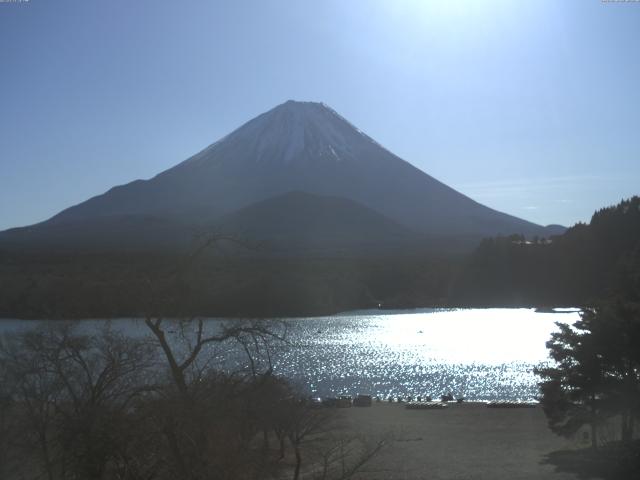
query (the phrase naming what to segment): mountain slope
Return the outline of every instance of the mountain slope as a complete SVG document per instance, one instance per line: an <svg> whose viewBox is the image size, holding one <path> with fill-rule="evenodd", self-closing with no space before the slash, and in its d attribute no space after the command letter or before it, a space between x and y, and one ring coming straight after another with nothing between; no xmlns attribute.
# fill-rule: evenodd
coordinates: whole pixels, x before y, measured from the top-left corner
<svg viewBox="0 0 640 480"><path fill-rule="evenodd" d="M116 214L100 216L79 218L62 221L49 221L27 227L10 229L0 233L0 246L11 249L30 250L121 251L160 250L171 250L188 247L200 231L197 226L182 222L177 219L160 217L148 214Z"/></svg>
<svg viewBox="0 0 640 480"><path fill-rule="evenodd" d="M225 216L216 222L213 230L226 232L261 242L263 248L271 252L362 253L374 251L395 250L402 248L415 248L420 245L421 236L376 212L348 199L315 195L302 192L290 192L251 205Z"/></svg>

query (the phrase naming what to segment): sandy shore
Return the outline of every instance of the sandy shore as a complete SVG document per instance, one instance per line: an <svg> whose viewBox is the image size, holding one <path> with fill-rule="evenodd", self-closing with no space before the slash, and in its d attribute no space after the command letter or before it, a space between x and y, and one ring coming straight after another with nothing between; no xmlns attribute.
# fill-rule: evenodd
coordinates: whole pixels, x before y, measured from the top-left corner
<svg viewBox="0 0 640 480"><path fill-rule="evenodd" d="M402 404L391 404L381 403L369 408L356 408L344 409L343 415L349 430L366 435L370 438L391 434L393 439L387 447L367 466L358 479L498 480L537 480L542 479L565 480L578 478L572 474L556 473L554 466L545 463L545 456L552 451L579 447L579 442L561 438L555 435L547 428L545 416L540 407L521 409L490 409L484 404L475 403L453 404L442 410L406 410Z"/></svg>

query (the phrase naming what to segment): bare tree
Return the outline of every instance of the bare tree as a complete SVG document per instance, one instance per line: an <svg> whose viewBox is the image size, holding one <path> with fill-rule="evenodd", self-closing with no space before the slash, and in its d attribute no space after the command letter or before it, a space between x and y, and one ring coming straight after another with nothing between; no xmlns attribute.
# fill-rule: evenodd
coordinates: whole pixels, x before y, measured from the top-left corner
<svg viewBox="0 0 640 480"><path fill-rule="evenodd" d="M364 468L389 442L389 437L385 436L373 439L357 435L344 434L344 432L332 432L315 450L316 455L319 459L316 463L316 467L312 477L317 480L345 480L350 479L362 472Z"/></svg>
<svg viewBox="0 0 640 480"><path fill-rule="evenodd" d="M145 372L151 364L151 351L139 342L106 328L96 336L78 334L72 324L57 324L4 338L0 350L0 359L10 387L11 413L19 427L13 432L17 450L38 460L43 475L50 480L57 478L78 478L97 479L103 477L110 462L126 441L125 419L134 400L145 391Z"/></svg>
<svg viewBox="0 0 640 480"><path fill-rule="evenodd" d="M293 480L297 480L303 477L303 455L308 457L304 476L315 479L330 480L347 480L361 472L363 467L388 443L388 437L367 438L349 433L348 428L342 422L340 412L332 408L321 407L301 398L290 398L285 407L287 413L283 420L287 436L294 450L294 464L292 476Z"/></svg>

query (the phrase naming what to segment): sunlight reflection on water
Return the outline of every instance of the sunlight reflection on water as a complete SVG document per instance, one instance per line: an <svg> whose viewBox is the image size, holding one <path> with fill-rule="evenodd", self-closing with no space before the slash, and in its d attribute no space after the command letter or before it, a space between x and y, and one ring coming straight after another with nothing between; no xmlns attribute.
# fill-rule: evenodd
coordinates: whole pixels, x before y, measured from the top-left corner
<svg viewBox="0 0 640 480"><path fill-rule="evenodd" d="M435 397L448 392L474 400L532 400L538 393L533 368L548 361L545 344L558 321L572 323L580 318L577 310L561 313L542 313L529 309L463 309L459 310L423 310L388 314L379 312L346 314L330 317L306 319L292 319L292 339L297 346L277 355L276 370L296 379L312 379L312 392L317 395L370 393L384 397L430 395Z"/></svg>
<svg viewBox="0 0 640 480"><path fill-rule="evenodd" d="M354 312L325 317L287 319L290 345L276 350L273 357L275 373L289 377L315 396L366 393L383 397L431 395L434 399L447 392L473 400L532 400L538 395L537 378L533 373L533 368L548 361L545 343L556 328L555 322L572 323L579 319L578 309L566 309L561 313L537 312L532 309L475 309L441 310L421 310ZM112 321L113 325L134 336L146 334L146 328L141 321L123 319ZM229 350L217 348L218 354L226 356L227 368L243 366L245 359ZM0 319L0 331L11 331L34 323ZM101 321L83 321L91 329ZM210 320L208 325L216 325L220 320Z"/></svg>

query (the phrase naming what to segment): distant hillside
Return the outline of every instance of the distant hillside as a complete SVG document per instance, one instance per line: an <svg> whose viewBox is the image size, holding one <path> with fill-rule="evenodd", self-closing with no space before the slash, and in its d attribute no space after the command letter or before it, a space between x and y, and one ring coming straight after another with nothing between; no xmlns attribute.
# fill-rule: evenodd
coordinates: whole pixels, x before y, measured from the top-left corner
<svg viewBox="0 0 640 480"><path fill-rule="evenodd" d="M10 229L0 233L0 248L23 251L51 251L112 252L186 250L193 244L193 239L200 230L197 225L182 222L174 218L166 218L145 214L116 214L102 216L42 223L26 227Z"/></svg>
<svg viewBox="0 0 640 480"><path fill-rule="evenodd" d="M545 242L531 243L518 236L486 239L471 256L455 283L451 301L460 304L487 305L582 305L604 296L617 295L640 300L640 197L636 196L617 205L601 209L594 214L589 224L577 224L562 235L553 238L551 243Z"/></svg>
<svg viewBox="0 0 640 480"><path fill-rule="evenodd" d="M358 255L368 252L397 251L405 246L414 249L420 247L422 236L374 211L345 198L321 196L300 192L290 192L251 205L223 217L214 224L213 230L225 232L257 241L264 253L291 254L297 252L304 252L308 254L345 254Z"/></svg>

